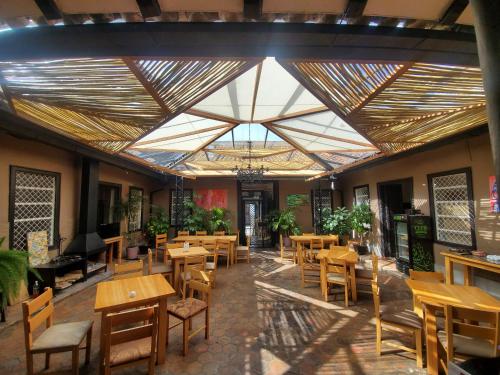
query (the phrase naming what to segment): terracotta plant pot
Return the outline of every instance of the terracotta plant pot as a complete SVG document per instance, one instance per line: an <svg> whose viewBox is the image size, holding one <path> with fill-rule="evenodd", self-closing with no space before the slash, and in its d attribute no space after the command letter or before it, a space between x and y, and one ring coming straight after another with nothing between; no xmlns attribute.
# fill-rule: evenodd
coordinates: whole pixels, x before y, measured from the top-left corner
<svg viewBox="0 0 500 375"><path fill-rule="evenodd" d="M138 245L133 247L127 247L127 259L132 260L138 259L139 249Z"/></svg>

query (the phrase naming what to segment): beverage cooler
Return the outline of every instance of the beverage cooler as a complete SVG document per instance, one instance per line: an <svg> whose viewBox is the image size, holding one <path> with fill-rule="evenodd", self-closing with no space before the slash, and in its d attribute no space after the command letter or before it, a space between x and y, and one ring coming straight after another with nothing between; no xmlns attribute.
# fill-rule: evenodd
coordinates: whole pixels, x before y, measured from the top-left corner
<svg viewBox="0 0 500 375"><path fill-rule="evenodd" d="M434 271L433 243L431 221L430 216L398 214L393 216L394 226L394 234L395 238L394 242L396 249L396 264L399 271L409 274L409 268L420 271Z"/></svg>

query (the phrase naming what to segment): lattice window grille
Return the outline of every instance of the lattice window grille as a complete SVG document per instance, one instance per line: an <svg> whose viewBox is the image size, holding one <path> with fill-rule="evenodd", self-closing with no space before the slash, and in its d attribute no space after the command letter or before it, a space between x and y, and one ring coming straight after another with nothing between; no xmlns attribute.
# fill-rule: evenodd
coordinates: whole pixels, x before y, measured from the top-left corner
<svg viewBox="0 0 500 375"><path fill-rule="evenodd" d="M39 231L47 231L48 235L48 246L54 246L54 235L56 211L56 198L57 180L55 176L43 173L28 171L15 171L15 178L14 204L13 221L13 232L12 247L15 249L27 249L27 233Z"/></svg>
<svg viewBox="0 0 500 375"><path fill-rule="evenodd" d="M354 189L355 198L355 202L353 202L357 205L365 204L369 205L370 204L369 191L369 187L367 186L363 186Z"/></svg>
<svg viewBox="0 0 500 375"><path fill-rule="evenodd" d="M466 173L459 173L441 176L432 177L432 186L434 205L434 212L436 235L438 241L468 246L472 246L473 244L471 220L472 222L472 203L469 199L469 191L470 189Z"/></svg>
<svg viewBox="0 0 500 375"><path fill-rule="evenodd" d="M317 232L320 233L322 229L322 210L326 208L331 208L331 194L329 190L314 190L313 193L313 220L314 226Z"/></svg>
<svg viewBox="0 0 500 375"><path fill-rule="evenodd" d="M181 204L181 197L177 198L175 190L172 190L170 198L171 224L173 226L182 225L182 223L177 224L177 216L187 218L191 213L188 207L187 209L185 205L193 200L193 194L192 190L183 190L183 198L184 204ZM182 206L184 209L184 215L177 215L177 211L181 209ZM178 220L181 221L181 219Z"/></svg>

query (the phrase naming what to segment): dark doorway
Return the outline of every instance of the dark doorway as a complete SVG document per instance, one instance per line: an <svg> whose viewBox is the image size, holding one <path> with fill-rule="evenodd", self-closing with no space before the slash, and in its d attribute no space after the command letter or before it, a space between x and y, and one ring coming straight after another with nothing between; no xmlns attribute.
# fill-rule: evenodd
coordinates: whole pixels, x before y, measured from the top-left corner
<svg viewBox="0 0 500 375"><path fill-rule="evenodd" d="M97 222L97 233L103 238L108 238L118 236L120 235L120 219L121 221L120 213L118 209L121 199L121 185L109 183L101 182L100 181L98 191Z"/></svg>
<svg viewBox="0 0 500 375"><path fill-rule="evenodd" d="M380 216L380 227L382 232L381 247L382 254L385 256L396 257L396 250L394 234L394 225L393 216L396 214L403 214L407 210L412 209L413 205L413 178L407 178L398 180L383 182L377 184Z"/></svg>
<svg viewBox="0 0 500 375"><path fill-rule="evenodd" d="M238 227L240 231L240 241L245 241L246 236L250 234L251 240L251 246L255 248L265 248L273 245L273 237L268 227L267 218L269 212L277 207L277 199L275 199L277 191L277 185L273 182L251 183L238 183L239 212L241 213L238 217Z"/></svg>

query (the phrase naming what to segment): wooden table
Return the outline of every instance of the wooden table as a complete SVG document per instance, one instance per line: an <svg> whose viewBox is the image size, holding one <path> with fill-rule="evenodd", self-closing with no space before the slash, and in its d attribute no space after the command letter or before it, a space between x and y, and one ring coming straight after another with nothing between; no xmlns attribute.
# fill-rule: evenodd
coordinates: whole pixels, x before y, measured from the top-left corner
<svg viewBox="0 0 500 375"><path fill-rule="evenodd" d="M349 268L349 275L351 282L351 286L352 296L353 302L357 302L357 290L355 274L355 266L358 261L358 254L354 251L345 251L337 249L331 250L324 249L320 250L316 256L316 259L320 260L327 257L337 259L344 259L346 262L346 264Z"/></svg>
<svg viewBox="0 0 500 375"><path fill-rule="evenodd" d="M220 236L210 235L202 236L190 235L188 236L178 236L173 239L174 242L199 241L204 241L202 240L210 241L225 240L229 240L231 244L230 255L230 263L234 265L235 249L236 245L235 244L237 239L237 235L226 235Z"/></svg>
<svg viewBox="0 0 500 375"><path fill-rule="evenodd" d="M471 255L461 255L453 252L445 251L440 253L445 257L445 264L446 284L454 284L454 264L462 264L464 268L464 285L470 286L473 285L473 274L472 272L473 268L477 268L496 273L500 273L500 265L492 262L488 262L485 257L479 257Z"/></svg>
<svg viewBox="0 0 500 375"><path fill-rule="evenodd" d="M429 374L437 375L438 371L437 332L435 311L447 305L479 310L494 311L500 311L500 301L481 289L473 286L455 285L406 279L406 282L409 287L417 299L425 305L425 321L427 361L427 370Z"/></svg>
<svg viewBox="0 0 500 375"><path fill-rule="evenodd" d="M112 264L113 260L113 253L116 245L117 249L118 263L121 264L123 240L123 236L118 236L114 237L103 239L104 242L107 247L108 255L108 263Z"/></svg>
<svg viewBox="0 0 500 375"><path fill-rule="evenodd" d="M294 235L289 237L291 240L296 243L298 259L298 263L300 267L302 264L302 252L303 244L308 243L310 243L311 240L316 239L322 239L324 244L325 243L330 243L336 241L338 241L338 236L326 235Z"/></svg>
<svg viewBox="0 0 500 375"><path fill-rule="evenodd" d="M180 273L180 265L183 259L188 256L206 256L210 254L205 248L201 247L190 247L187 251L183 248L168 249L169 256L171 257L173 264L174 272L173 276L174 284L174 289L178 291L179 289L179 280L178 280Z"/></svg>
<svg viewBox="0 0 500 375"><path fill-rule="evenodd" d="M132 308L159 303L159 309L157 363L162 365L165 361L166 339L168 326L166 321L167 315L167 297L175 294L175 291L162 275L156 273L155 275L143 276L117 280L101 282L97 285L96 299L94 308L95 312L101 312L100 362L100 368L102 374L104 359L104 334L107 322L106 315L113 312L117 312ZM130 291L136 291L136 296L132 298L128 296Z"/></svg>

